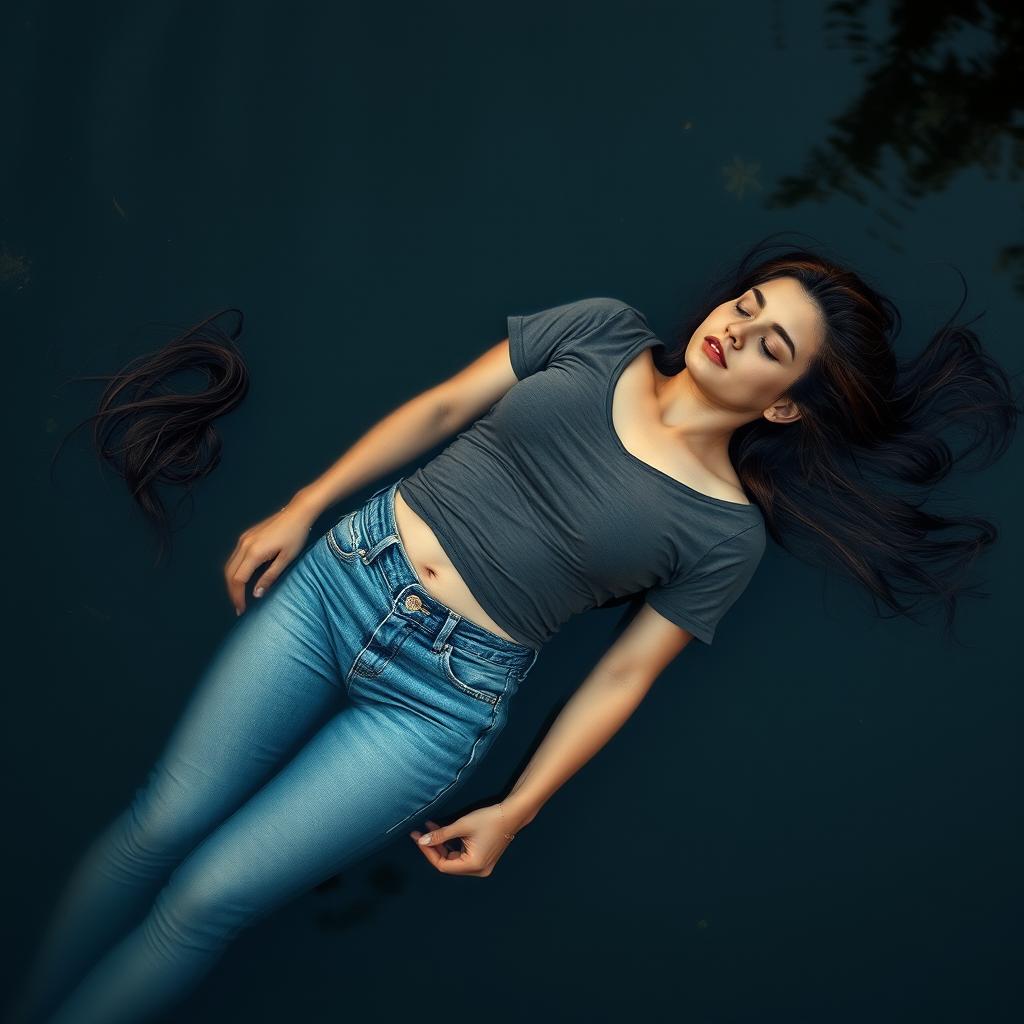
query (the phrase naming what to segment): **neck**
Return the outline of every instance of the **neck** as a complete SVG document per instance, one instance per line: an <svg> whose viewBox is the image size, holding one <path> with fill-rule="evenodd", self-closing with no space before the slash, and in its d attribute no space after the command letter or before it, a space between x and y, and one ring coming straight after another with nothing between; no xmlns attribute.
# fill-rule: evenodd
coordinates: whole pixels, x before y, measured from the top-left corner
<svg viewBox="0 0 1024 1024"><path fill-rule="evenodd" d="M689 371L685 368L675 375L665 377L654 367L654 392L660 420L663 427L678 442L703 462L712 463L718 457L727 456L729 440L734 430L750 419L749 414L713 404L695 384Z"/></svg>

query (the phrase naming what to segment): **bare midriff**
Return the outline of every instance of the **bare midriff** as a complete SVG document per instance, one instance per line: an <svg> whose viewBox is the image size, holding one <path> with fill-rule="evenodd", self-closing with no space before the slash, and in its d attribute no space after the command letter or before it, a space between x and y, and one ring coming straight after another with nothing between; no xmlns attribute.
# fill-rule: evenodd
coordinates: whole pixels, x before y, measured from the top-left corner
<svg viewBox="0 0 1024 1024"><path fill-rule="evenodd" d="M423 588L438 601L473 623L512 642L517 642L510 636L484 611L443 549L432 529L404 500L396 488L394 506L396 523L401 541L407 556Z"/></svg>

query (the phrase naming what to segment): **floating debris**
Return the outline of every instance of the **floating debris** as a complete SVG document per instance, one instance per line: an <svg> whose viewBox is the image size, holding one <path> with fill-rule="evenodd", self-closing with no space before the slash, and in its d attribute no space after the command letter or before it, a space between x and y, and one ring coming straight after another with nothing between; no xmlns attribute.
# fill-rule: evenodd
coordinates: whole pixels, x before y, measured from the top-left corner
<svg viewBox="0 0 1024 1024"><path fill-rule="evenodd" d="M111 615L105 611L84 603L80 605L81 609L87 612L94 618L103 622L107 622L111 620Z"/></svg>
<svg viewBox="0 0 1024 1024"><path fill-rule="evenodd" d="M734 194L738 199L742 199L747 189L758 189L762 188L757 176L760 169L760 163L744 161L738 157L734 157L731 163L724 165L721 170L726 180L725 188Z"/></svg>
<svg viewBox="0 0 1024 1024"><path fill-rule="evenodd" d="M18 291L22 290L29 281L31 262L27 254L17 252L5 242L0 242L0 284Z"/></svg>

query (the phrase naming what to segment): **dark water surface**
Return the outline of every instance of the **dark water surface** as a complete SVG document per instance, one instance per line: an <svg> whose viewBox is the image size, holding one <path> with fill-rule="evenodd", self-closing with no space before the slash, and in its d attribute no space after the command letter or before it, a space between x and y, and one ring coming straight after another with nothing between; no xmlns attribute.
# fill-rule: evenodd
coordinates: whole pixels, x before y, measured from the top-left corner
<svg viewBox="0 0 1024 1024"><path fill-rule="evenodd" d="M1021 231L1021 19L1010 4L814 4L738 2L725 5L607 4L15 3L4 10L0 43L5 119L0 177L0 311L7 362L6 645L4 726L5 995L21 973L62 881L86 843L138 787L232 615L221 571L240 531L277 509L397 404L455 372L505 335L505 316L590 295L623 297L668 337L693 290L768 231L809 231L895 299L905 317L898 353L916 352L959 304L962 270L971 289L962 314L1008 371L1021 371L1024 265ZM1021 952L1021 459L1019 446L987 473L955 476L943 494L1002 527L1000 543L980 571L992 597L961 603L958 647L943 643L938 625L876 619L866 597L770 546L758 573L707 649L696 642L667 672L620 734L548 803L487 880L442 877L406 839L245 932L175 1018L192 1022L433 1018L596 1021L636 1015L655 1021L1003 1021L1019 1013ZM245 310L241 347L253 379L247 401L219 423L224 460L181 511L172 560L156 568L154 541L121 480L98 467L83 429L48 470L58 439L94 407L102 385L64 381L114 369L227 305ZM607 644L618 610L574 619L543 653L494 752L469 787L467 801L503 794L557 710Z"/></svg>

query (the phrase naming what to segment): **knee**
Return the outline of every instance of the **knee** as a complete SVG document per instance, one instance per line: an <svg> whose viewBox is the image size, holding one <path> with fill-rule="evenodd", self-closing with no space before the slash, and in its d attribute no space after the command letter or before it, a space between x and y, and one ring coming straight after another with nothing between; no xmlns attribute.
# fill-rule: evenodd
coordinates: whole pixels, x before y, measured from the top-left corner
<svg viewBox="0 0 1024 1024"><path fill-rule="evenodd" d="M223 947L257 917L248 900L229 879L222 879L198 865L194 866L186 861L175 872L155 900L147 925L151 941L158 946L174 945L206 953L213 952Z"/></svg>
<svg viewBox="0 0 1024 1024"><path fill-rule="evenodd" d="M131 802L113 825L112 868L128 876L163 877L187 854L199 837L190 825L195 809L190 809L186 795L177 793L180 788L163 768L157 767L151 771L146 783L137 789Z"/></svg>

